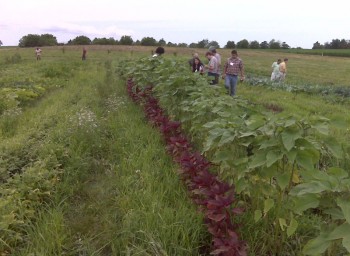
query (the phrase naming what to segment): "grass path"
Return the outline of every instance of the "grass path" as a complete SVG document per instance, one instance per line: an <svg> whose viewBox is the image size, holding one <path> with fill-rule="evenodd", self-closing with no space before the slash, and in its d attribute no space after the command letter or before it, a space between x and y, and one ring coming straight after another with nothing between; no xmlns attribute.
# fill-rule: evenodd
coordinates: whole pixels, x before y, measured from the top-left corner
<svg viewBox="0 0 350 256"><path fill-rule="evenodd" d="M176 174L177 167L166 153L164 145L157 131L148 125L143 116L142 110L128 99L123 82L113 76L110 63L90 63L75 77L71 84L58 93L50 95L40 103L33 107L33 111L40 111L45 116L46 110L41 108L49 101L51 108L60 105L54 113L50 112L50 118L59 119L59 125L50 136L59 149L62 143L65 152L62 181L58 184L52 201L38 212L36 221L28 227L26 242L15 255L199 255L202 246L209 243L202 218L188 197L184 187Z"/></svg>

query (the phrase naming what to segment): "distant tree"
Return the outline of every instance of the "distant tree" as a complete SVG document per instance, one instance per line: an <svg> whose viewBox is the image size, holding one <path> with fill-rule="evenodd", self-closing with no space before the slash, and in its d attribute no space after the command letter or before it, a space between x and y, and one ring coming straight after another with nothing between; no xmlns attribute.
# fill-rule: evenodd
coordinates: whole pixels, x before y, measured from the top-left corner
<svg viewBox="0 0 350 256"><path fill-rule="evenodd" d="M249 48L249 43L247 39L244 39L238 42L237 43L237 48L245 49Z"/></svg>
<svg viewBox="0 0 350 256"><path fill-rule="evenodd" d="M331 43L330 42L331 49L340 49L340 42L342 42L338 39L333 39Z"/></svg>
<svg viewBox="0 0 350 256"><path fill-rule="evenodd" d="M210 41L207 46L208 48L211 47L215 47L216 49L220 48L220 46L218 42L216 41Z"/></svg>
<svg viewBox="0 0 350 256"><path fill-rule="evenodd" d="M232 49L236 48L236 45L234 41L227 41L227 42L224 48L228 48Z"/></svg>
<svg viewBox="0 0 350 256"><path fill-rule="evenodd" d="M331 49L331 43L327 42L325 43L324 44L324 48L327 49Z"/></svg>
<svg viewBox="0 0 350 256"><path fill-rule="evenodd" d="M198 42L196 47L199 48L205 48L209 47L209 45L208 47L209 43L208 39L204 39Z"/></svg>
<svg viewBox="0 0 350 256"><path fill-rule="evenodd" d="M131 45L133 44L133 40L131 36L125 35L124 35L120 38L119 43L121 45Z"/></svg>
<svg viewBox="0 0 350 256"><path fill-rule="evenodd" d="M110 37L111 38L106 39L108 38L96 38L92 40L92 44L97 45L114 45L116 44L116 40L114 38Z"/></svg>
<svg viewBox="0 0 350 256"><path fill-rule="evenodd" d="M3 44L1 40L0 41L0 46L4 45Z"/></svg>
<svg viewBox="0 0 350 256"><path fill-rule="evenodd" d="M198 47L197 43L190 43L189 46L189 48L198 48Z"/></svg>
<svg viewBox="0 0 350 256"><path fill-rule="evenodd" d="M171 47L175 47L178 45L175 43L169 42L168 41L167 46Z"/></svg>
<svg viewBox="0 0 350 256"><path fill-rule="evenodd" d="M133 44L134 45L141 45L141 41L140 40L136 40Z"/></svg>
<svg viewBox="0 0 350 256"><path fill-rule="evenodd" d="M77 36L75 39L71 40L68 41L68 44L71 45L90 45L91 43L91 42L90 38L89 38L85 36L81 35L82 36Z"/></svg>
<svg viewBox="0 0 350 256"><path fill-rule="evenodd" d="M255 41L251 41L249 44L249 48L254 49L259 49L260 47L260 45L258 41L254 40Z"/></svg>
<svg viewBox="0 0 350 256"><path fill-rule="evenodd" d="M43 46L40 43L40 35L34 34L29 34L27 35L22 37L19 41L19 46L22 47L28 47Z"/></svg>
<svg viewBox="0 0 350 256"><path fill-rule="evenodd" d="M282 42L282 46L281 44L282 49L289 49L290 47L286 42Z"/></svg>
<svg viewBox="0 0 350 256"><path fill-rule="evenodd" d="M321 45L318 41L314 43L312 49L321 49L325 46Z"/></svg>
<svg viewBox="0 0 350 256"><path fill-rule="evenodd" d="M162 38L158 41L158 45L161 46L165 46L166 45L166 41Z"/></svg>
<svg viewBox="0 0 350 256"><path fill-rule="evenodd" d="M349 40L342 39L340 42L340 49L346 49L350 48Z"/></svg>
<svg viewBox="0 0 350 256"><path fill-rule="evenodd" d="M269 48L272 49L279 49L281 48L281 44L280 41L275 41L277 40L273 39L269 42Z"/></svg>
<svg viewBox="0 0 350 256"><path fill-rule="evenodd" d="M40 37L40 44L43 46L54 46L58 44L57 39L56 37L51 34L42 34Z"/></svg>
<svg viewBox="0 0 350 256"><path fill-rule="evenodd" d="M186 43L180 43L176 46L180 47L185 48L189 47L188 46L188 44Z"/></svg>
<svg viewBox="0 0 350 256"><path fill-rule="evenodd" d="M268 49L269 47L269 45L267 41L264 41L260 43L260 48L263 49Z"/></svg>
<svg viewBox="0 0 350 256"><path fill-rule="evenodd" d="M141 45L144 46L156 46L157 44L156 38L155 40L153 37L145 37L141 39Z"/></svg>
<svg viewBox="0 0 350 256"><path fill-rule="evenodd" d="M27 35L22 37L19 41L19 46L22 47L27 47L46 46L53 46L58 44L57 41L56 37L51 34L44 34L40 35L36 34L29 34Z"/></svg>

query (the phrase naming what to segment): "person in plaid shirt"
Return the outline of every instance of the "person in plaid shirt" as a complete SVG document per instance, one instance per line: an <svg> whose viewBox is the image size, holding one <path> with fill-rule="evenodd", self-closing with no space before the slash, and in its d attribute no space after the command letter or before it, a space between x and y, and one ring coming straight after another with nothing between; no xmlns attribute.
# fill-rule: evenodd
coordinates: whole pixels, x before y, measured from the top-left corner
<svg viewBox="0 0 350 256"><path fill-rule="evenodd" d="M225 86L228 90L229 95L234 96L236 93L236 88L238 80L238 76L240 76L240 81L244 81L245 78L244 73L244 66L243 61L239 58L236 50L232 50L230 59L228 58L224 66L224 71L222 77L225 81Z"/></svg>

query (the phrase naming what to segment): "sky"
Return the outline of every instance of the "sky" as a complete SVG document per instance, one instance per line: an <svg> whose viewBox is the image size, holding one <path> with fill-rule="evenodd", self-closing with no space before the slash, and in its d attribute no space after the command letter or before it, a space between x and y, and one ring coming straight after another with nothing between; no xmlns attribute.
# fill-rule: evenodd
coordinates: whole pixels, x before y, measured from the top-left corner
<svg viewBox="0 0 350 256"><path fill-rule="evenodd" d="M291 47L311 48L316 41L322 44L330 42L334 39L343 39L350 40L350 16L348 12L350 4L347 0L318 1L314 0L296 0L290 1L274 0L141 0L8 0L0 0L0 39L4 46L17 46L21 38L29 34L53 34L59 43L66 43L71 39L83 35L88 37L92 40L95 38L112 37L118 40L124 35L131 36L134 41L140 40L144 37L152 37L158 41L163 38L166 42L179 43L197 43L205 39L218 42L222 48L229 41L237 42L244 39L258 42L274 40L287 43Z"/></svg>

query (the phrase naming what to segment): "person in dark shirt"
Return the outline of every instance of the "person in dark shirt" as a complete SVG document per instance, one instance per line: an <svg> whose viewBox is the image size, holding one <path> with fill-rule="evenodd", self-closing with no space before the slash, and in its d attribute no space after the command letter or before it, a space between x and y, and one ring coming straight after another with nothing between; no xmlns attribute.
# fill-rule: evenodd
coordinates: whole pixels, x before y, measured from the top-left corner
<svg viewBox="0 0 350 256"><path fill-rule="evenodd" d="M201 74L205 73L204 72L204 66L203 64L198 57L195 57L192 65L192 72L197 72Z"/></svg>

